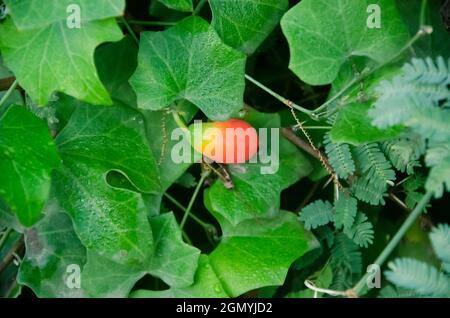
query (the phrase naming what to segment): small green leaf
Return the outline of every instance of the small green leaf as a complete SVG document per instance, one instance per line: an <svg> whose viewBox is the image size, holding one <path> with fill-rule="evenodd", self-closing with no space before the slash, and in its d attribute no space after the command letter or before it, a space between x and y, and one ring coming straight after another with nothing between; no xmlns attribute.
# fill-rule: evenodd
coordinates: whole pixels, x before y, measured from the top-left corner
<svg viewBox="0 0 450 318"><path fill-rule="evenodd" d="M60 91L89 103L96 104L111 104L111 100L106 90L99 79L94 64L94 49L103 42L116 41L122 39L122 34L114 19L99 20L85 23L82 28L68 28L64 22L58 22L35 29L23 31L18 30L11 19L7 18L0 26L0 47L5 63L15 74L20 84L24 88L34 101L40 105L46 105L54 91Z"/></svg>
<svg viewBox="0 0 450 318"><path fill-rule="evenodd" d="M387 61L399 53L409 38L409 34L398 13L395 2L390 0L303 0L287 12L281 20L281 25L284 33L288 40L291 52L290 69L304 81L313 85L329 84L336 78L342 65L352 56L366 56L380 63ZM367 21L372 22L372 12L368 11L369 5L378 5L381 15L381 28L370 28Z"/></svg>
<svg viewBox="0 0 450 318"><path fill-rule="evenodd" d="M83 28L86 22L104 19L122 15L125 8L125 0L119 0L98 1L86 0L46 0L44 6L41 0L5 0L4 2L7 6L16 26L21 30L26 29L32 29L44 27L50 24L60 22L72 21L72 17L78 16L78 12Z"/></svg>
<svg viewBox="0 0 450 318"><path fill-rule="evenodd" d="M242 108L243 102L245 56L223 44L218 36L205 21L197 17L190 17L179 23L174 27L162 32L145 32L141 34L141 42L138 60L138 67L130 81L137 94L139 107L144 109L159 110L164 108L181 99L185 99L197 106L212 120L224 120Z"/></svg>
<svg viewBox="0 0 450 318"><path fill-rule="evenodd" d="M152 228L155 247L154 255L151 262L150 269L150 273L160 278L170 286L177 288L186 287L194 283L194 275L197 268L200 251L196 248L184 243L182 239L182 234L173 213L167 213L154 217L149 220Z"/></svg>
<svg viewBox="0 0 450 318"><path fill-rule="evenodd" d="M211 24L226 44L239 50L249 55L253 53L264 40L273 30L278 23L282 16L288 8L288 0L210 0L209 3L211 7L213 18Z"/></svg>
<svg viewBox="0 0 450 318"><path fill-rule="evenodd" d="M333 207L330 202L327 201L317 200L303 208L300 214L299 220L305 223L305 228L308 230L317 228L317 227L325 225L334 220L334 213Z"/></svg>
<svg viewBox="0 0 450 318"><path fill-rule="evenodd" d="M46 124L24 108L20 106L11 106L0 120L0 195L11 208L23 225L31 226L39 219L50 190L50 178L52 170L61 164L53 141Z"/></svg>
<svg viewBox="0 0 450 318"><path fill-rule="evenodd" d="M334 222L336 229L340 229L343 227L348 229L353 225L357 211L357 200L346 194L341 192L339 195L339 199L335 202L335 213Z"/></svg>
<svg viewBox="0 0 450 318"><path fill-rule="evenodd" d="M136 107L137 104L136 95L128 81L135 70L137 66L137 57L138 51L131 37L126 37L118 42L105 44L99 47L95 52L95 63L97 67L99 76L102 82L113 100L119 101L129 106Z"/></svg>
<svg viewBox="0 0 450 318"><path fill-rule="evenodd" d="M192 0L157 0L162 3L167 7L171 9L172 9L185 12L192 12L193 10L193 4Z"/></svg>
<svg viewBox="0 0 450 318"><path fill-rule="evenodd" d="M54 202L46 207L46 216L32 228L25 231L25 235L26 253L21 263L18 278L18 282L31 288L38 297L49 297L53 298L70 297L82 297L84 293L82 289L76 288L70 288L72 283L76 283L76 270L79 274L86 261L86 251L73 229L72 223L69 216L61 211L56 203ZM72 264L72 268L68 267Z"/></svg>
<svg viewBox="0 0 450 318"><path fill-rule="evenodd" d="M395 126L384 129L380 129L372 125L372 119L369 117L368 112L371 106L370 104L351 103L347 105L339 112L330 134L332 141L338 143L348 143L353 145L357 145L374 142L388 140L397 137L402 133L403 129L401 126Z"/></svg>

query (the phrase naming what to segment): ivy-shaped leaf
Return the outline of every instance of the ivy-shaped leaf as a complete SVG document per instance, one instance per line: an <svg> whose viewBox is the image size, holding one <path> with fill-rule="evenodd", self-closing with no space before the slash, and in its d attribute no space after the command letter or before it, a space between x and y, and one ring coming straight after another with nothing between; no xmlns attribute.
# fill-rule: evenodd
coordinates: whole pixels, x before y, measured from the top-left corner
<svg viewBox="0 0 450 318"><path fill-rule="evenodd" d="M20 84L24 88L34 101L40 105L46 105L54 91L63 92L76 98L92 104L111 104L111 100L106 90L99 79L94 63L94 49L103 42L116 41L122 39L122 34L114 19L109 19L87 22L80 28L70 28L63 22L57 22L40 28L20 31L16 27L10 17L0 25L0 48L5 63L15 74ZM47 6L40 5L41 10L45 11Z"/></svg>
<svg viewBox="0 0 450 318"><path fill-rule="evenodd" d="M229 297L223 288L219 279L210 264L209 256L205 255L201 255L199 259L199 265L195 275L195 282L190 286L182 288L173 288L163 291L137 290L130 294L130 297L137 298L216 298Z"/></svg>
<svg viewBox="0 0 450 318"><path fill-rule="evenodd" d="M264 40L272 31L288 8L288 0L210 0L209 3L211 7L213 18L211 24L225 43L249 55L253 53Z"/></svg>
<svg viewBox="0 0 450 318"><path fill-rule="evenodd" d="M140 290L132 293L131 297L223 297L227 296L236 297L248 291L267 286L281 285L284 281L289 267L291 263L309 250L318 245L312 235L304 230L296 219L295 215L289 212L284 212L280 216L274 219L262 221L256 225L253 221L244 222L235 229L235 233L229 236L224 236L222 241L219 245L209 256L201 256L194 284L184 288L173 288L163 291L154 291Z"/></svg>
<svg viewBox="0 0 450 318"><path fill-rule="evenodd" d="M46 217L39 222L32 228L25 231L25 235L26 253L20 266L20 270L18 276L18 282L31 288L38 297L54 298L69 297L82 297L84 294L82 289L78 288L70 288L75 282L70 276L80 272L86 261L86 251L75 233L69 216L61 211L54 201L46 207Z"/></svg>
<svg viewBox="0 0 450 318"><path fill-rule="evenodd" d="M309 84L316 85L330 84L336 78L342 65L352 56L366 56L380 63L387 61L396 55L402 48L410 36L398 13L395 2L390 0L303 0L287 12L282 19L281 24L284 33L288 40L291 54L290 69L301 79ZM380 28L371 27L378 11L381 15Z"/></svg>
<svg viewBox="0 0 450 318"><path fill-rule="evenodd" d="M224 120L242 108L243 102L245 55L223 44L214 30L210 28L207 22L197 17L190 17L179 23L174 27L162 32L145 32L141 34L141 43L138 61L138 68L130 81L137 94L139 107L144 109L159 110L164 108L181 99L185 99L197 106L212 120Z"/></svg>
<svg viewBox="0 0 450 318"><path fill-rule="evenodd" d="M371 124L372 118L367 114L372 104L366 103L365 104L359 103L354 103L346 105L342 110L339 111L330 134L332 141L336 143L348 143L353 145L357 145L387 140L397 137L402 133L403 129L401 126L395 126L384 129L379 129Z"/></svg>
<svg viewBox="0 0 450 318"><path fill-rule="evenodd" d="M31 226L40 218L42 210L49 194L51 181L50 177L52 170L60 165L60 160L46 124L35 116L25 108L20 106L11 106L0 120L0 195L7 203L23 225Z"/></svg>
<svg viewBox="0 0 450 318"><path fill-rule="evenodd" d="M150 273L160 278L169 285L176 288L188 286L194 284L194 275L196 271L200 252L197 248L191 246L183 242L181 232L173 213L166 213L150 219L153 233L153 239L155 246L154 254L150 266Z"/></svg>
<svg viewBox="0 0 450 318"><path fill-rule="evenodd" d="M85 105L80 105L72 116L64 130L58 135L57 145L65 165L56 175L56 190L57 198L61 205L72 217L75 230L86 248L120 264L147 267L153 250L152 233L147 218L147 214L142 197L138 192L111 186L106 181L107 173L113 170L123 174L134 188L145 193L159 192L160 188L156 164L145 138L142 117L134 110L118 106L103 108ZM91 264L88 256L87 267Z"/></svg>
<svg viewBox="0 0 450 318"><path fill-rule="evenodd" d="M101 1L83 0L46 0L44 4L41 0L5 0L4 2L7 6L16 26L21 30L26 29L34 29L43 27L53 23L70 20L73 14L80 18L83 28L85 22L104 19L122 15L125 8L125 0L105 0Z"/></svg>

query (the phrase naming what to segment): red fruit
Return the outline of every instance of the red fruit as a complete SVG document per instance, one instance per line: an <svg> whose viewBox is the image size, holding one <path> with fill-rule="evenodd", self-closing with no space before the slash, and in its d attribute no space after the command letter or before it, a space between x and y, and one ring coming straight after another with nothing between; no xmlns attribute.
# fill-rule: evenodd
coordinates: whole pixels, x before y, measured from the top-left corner
<svg viewBox="0 0 450 318"><path fill-rule="evenodd" d="M222 122L194 123L189 128L194 149L210 159L218 163L233 164L246 162L252 158L258 151L258 138L256 130L248 123L239 119L232 119Z"/></svg>

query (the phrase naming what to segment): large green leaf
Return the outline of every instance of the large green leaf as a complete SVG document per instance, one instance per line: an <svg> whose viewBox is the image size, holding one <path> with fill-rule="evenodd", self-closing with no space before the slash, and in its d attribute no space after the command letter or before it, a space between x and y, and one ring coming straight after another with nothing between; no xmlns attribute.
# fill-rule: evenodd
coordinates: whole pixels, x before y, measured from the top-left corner
<svg viewBox="0 0 450 318"><path fill-rule="evenodd" d="M212 120L223 120L242 108L243 101L245 56L223 44L218 36L205 21L197 17L189 17L174 27L162 32L145 32L141 34L141 43L138 61L138 68L130 81L137 94L139 107L144 109L157 110L163 109L179 99L186 99L200 108Z"/></svg>
<svg viewBox="0 0 450 318"><path fill-rule="evenodd" d="M357 145L387 140L397 137L402 133L403 129L401 126L395 126L385 129L380 129L372 125L372 118L367 114L372 104L366 103L365 104L359 103L354 103L346 105L339 112L330 134L332 141L336 143L347 143Z"/></svg>
<svg viewBox="0 0 450 318"><path fill-rule="evenodd" d="M305 231L293 213L282 211L280 216L274 219L257 222L247 221L240 225L232 236L224 236L222 241L216 249L210 254L210 262L228 294L234 297L238 296L250 290L266 286L282 285L286 277L287 272L292 262L317 245L311 234Z"/></svg>
<svg viewBox="0 0 450 318"><path fill-rule="evenodd" d="M55 146L46 124L23 107L19 106L11 106L0 120L0 195L11 208L23 225L30 226L39 219L50 190L50 179L51 171L59 166L60 162Z"/></svg>
<svg viewBox="0 0 450 318"><path fill-rule="evenodd" d="M351 56L366 56L374 60L378 63L382 63L394 57L407 42L409 35L398 13L395 2L391 0L303 0L285 14L281 21L282 29L288 40L291 52L290 69L304 81L310 84L319 85L330 83L336 78L341 67ZM381 13L381 28L368 28L367 21L372 18L368 12L369 5L378 5Z"/></svg>
<svg viewBox="0 0 450 318"><path fill-rule="evenodd" d="M71 271L70 265L75 266L81 271L86 261L86 251L75 233L69 216L61 211L55 202L47 206L46 211L46 216L32 228L25 231L25 235L26 253L21 263L18 278L18 282L31 288L38 297L83 297L83 290L76 286L69 284L73 281L69 274L76 274Z"/></svg>
<svg viewBox="0 0 450 318"><path fill-rule="evenodd" d="M147 267L153 250L152 232L147 219L147 213L141 194L136 191L147 193L159 192L160 188L156 164L146 140L142 117L135 111L124 106L105 107L101 108L87 105L80 105L63 131L58 135L57 144L65 166L58 172L56 180L56 194L61 205L72 217L75 229L82 242L88 249L116 262L125 265ZM127 178L135 191L111 186L105 181L109 171L117 171ZM87 267L90 262L88 257Z"/></svg>
<svg viewBox="0 0 450 318"><path fill-rule="evenodd" d="M157 0L162 3L167 7L171 9L187 12L189 12L193 11L193 4L192 0Z"/></svg>
<svg viewBox="0 0 450 318"><path fill-rule="evenodd" d="M137 298L215 298L228 297L228 294L224 290L212 267L211 267L209 259L207 255L201 255L199 259L199 263L197 271L195 275L195 282L191 286L180 288L173 288L162 291L140 290L134 292L129 296Z"/></svg>
<svg viewBox="0 0 450 318"><path fill-rule="evenodd" d="M227 189L221 180L217 180L212 186L205 191L205 204L210 212L219 220L223 229L227 230L229 225L234 226L245 220L256 218L266 218L275 216L279 211L281 191L309 174L312 169L310 162L297 148L284 138L280 136L276 140L279 144L279 159L275 156L272 160L279 160L278 170L272 174L262 174L261 168L269 165L261 162L231 165L227 166L234 185L234 189ZM255 112L249 112L244 118L257 128L268 128L279 127L280 123L279 114L259 114ZM271 143L271 134L268 132L268 146L274 147ZM264 145L264 140L260 140L260 150Z"/></svg>
<svg viewBox="0 0 450 318"><path fill-rule="evenodd" d="M288 0L210 0L209 3L211 7L213 18L211 23L225 43L248 54L252 54L276 26L284 13L288 8Z"/></svg>
<svg viewBox="0 0 450 318"><path fill-rule="evenodd" d="M289 212L284 212L278 218L266 220L256 224L252 221L244 222L235 229L235 234L228 236L224 236L222 241L216 249L208 257L203 254L200 258L199 265L193 285L183 288L173 288L163 291L156 291L140 290L132 293L131 297L221 297L228 296L235 297L254 289L267 286L281 285L284 281L290 264L296 259L318 244L311 234L305 231L297 220L295 215Z"/></svg>
<svg viewBox="0 0 450 318"><path fill-rule="evenodd" d="M7 18L0 26L0 47L5 63L15 74L20 84L37 104L46 105L54 91L60 91L84 101L94 104L111 104L111 100L106 90L99 79L94 64L94 50L101 43L111 41L117 41L122 38L122 34L114 19L94 21L84 23L82 28L69 29L64 22L56 22L50 25L34 29L19 31L11 19Z"/></svg>
<svg viewBox="0 0 450 318"><path fill-rule="evenodd" d="M43 27L56 22L64 22L69 18L72 13L76 12L75 5L79 8L81 22L83 28L85 22L104 19L117 16L122 15L125 8L125 0L104 0L100 1L84 0L46 0L44 4L41 0L4 0L7 6L16 26L21 30L26 29L33 29Z"/></svg>

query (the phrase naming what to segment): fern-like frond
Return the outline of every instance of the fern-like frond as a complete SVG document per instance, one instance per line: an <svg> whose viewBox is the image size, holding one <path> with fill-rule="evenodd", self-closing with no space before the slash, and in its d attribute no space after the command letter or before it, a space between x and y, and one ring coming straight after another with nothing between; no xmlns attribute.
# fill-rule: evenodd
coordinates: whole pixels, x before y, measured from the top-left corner
<svg viewBox="0 0 450 318"><path fill-rule="evenodd" d="M335 238L335 243L331 251L331 264L335 267L341 266L346 268L351 274L360 274L362 271L362 258L361 253L358 246L350 239L343 233L338 233Z"/></svg>
<svg viewBox="0 0 450 318"><path fill-rule="evenodd" d="M375 182L382 184L386 184L387 181L391 181L395 180L395 173L392 169L391 165L382 152L379 147L375 142L370 144L362 145L355 148L355 154L358 162L358 166L362 173L366 174L367 178Z"/></svg>
<svg viewBox="0 0 450 318"><path fill-rule="evenodd" d="M355 178L352 184L351 189L356 197L362 201L375 205L380 204L384 204L383 196L387 189L387 183L391 181L395 180L395 173L391 165L382 152L377 143L371 143L354 148L355 155L359 176Z"/></svg>
<svg viewBox="0 0 450 318"><path fill-rule="evenodd" d="M426 150L426 146L425 139L419 135L411 133L397 139L385 142L382 145L382 149L385 154L391 162L394 167L401 172L405 172L410 175L414 173L414 167L420 167L419 158L424 154Z"/></svg>
<svg viewBox="0 0 450 318"><path fill-rule="evenodd" d="M386 191L386 184L373 183L370 179L366 178L365 176L361 176L354 179L351 185L351 190L355 197L361 201L374 205L385 205L384 195Z"/></svg>
<svg viewBox="0 0 450 318"><path fill-rule="evenodd" d="M344 233L358 245L367 248L369 244L373 244L374 232L372 222L368 221L367 217L363 212L359 212L356 217L353 226L349 228L344 230Z"/></svg>
<svg viewBox="0 0 450 318"><path fill-rule="evenodd" d="M299 219L300 221L304 222L306 230L315 229L320 226L325 225L332 221L333 221L334 217L333 208L330 202L326 201L318 200L313 202L302 209Z"/></svg>
<svg viewBox="0 0 450 318"><path fill-rule="evenodd" d="M434 252L443 263L444 270L450 274L450 271L447 270L450 269L450 226L447 224L440 224L433 229L429 235L433 248Z"/></svg>
<svg viewBox="0 0 450 318"><path fill-rule="evenodd" d="M403 68L403 74L390 81L382 81L375 91L380 95L373 108L369 111L369 115L372 116L374 125L380 128L384 128L399 124L404 124L415 116L416 111L422 109L427 111L438 105L439 102L450 99L450 93L447 87L449 83L450 73L450 67L442 57L438 57L435 64L431 58L423 59L413 59L411 63L407 63Z"/></svg>
<svg viewBox="0 0 450 318"><path fill-rule="evenodd" d="M423 262L409 258L400 258L388 264L389 270L385 274L388 280L397 286L403 288L413 290L420 294L425 296L442 297L448 297L450 294L450 282L449 278L435 268Z"/></svg>
<svg viewBox="0 0 450 318"><path fill-rule="evenodd" d="M338 233L335 238L335 244L331 251L331 264L333 271L333 283L331 287L333 289L340 290L344 290L350 287L354 284L354 280L360 276L362 271L362 257L358 246L343 233Z"/></svg>
<svg viewBox="0 0 450 318"><path fill-rule="evenodd" d="M347 144L343 144L333 143L330 139L328 132L324 137L325 151L327 155L330 164L339 178L345 179L354 173L355 169L355 165L352 156L349 145Z"/></svg>
<svg viewBox="0 0 450 318"><path fill-rule="evenodd" d="M357 200L348 195L344 193L339 193L339 199L335 203L335 211L334 224L336 229L340 229L344 226L344 229L350 229L354 223L355 217L357 213Z"/></svg>
<svg viewBox="0 0 450 318"><path fill-rule="evenodd" d="M425 186L428 191L432 191L438 199L443 196L444 191L444 187L446 187L447 191L450 191L450 153L449 156L444 159L438 164L431 168L428 178L426 182Z"/></svg>

